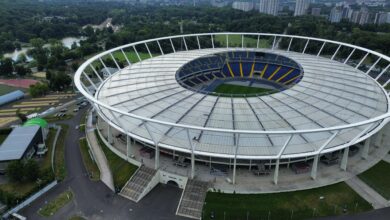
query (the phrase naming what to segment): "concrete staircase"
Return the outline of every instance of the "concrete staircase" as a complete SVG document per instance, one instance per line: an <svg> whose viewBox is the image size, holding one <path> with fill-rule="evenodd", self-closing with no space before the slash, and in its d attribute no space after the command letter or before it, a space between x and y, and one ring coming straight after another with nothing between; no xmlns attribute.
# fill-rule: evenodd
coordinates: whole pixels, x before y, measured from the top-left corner
<svg viewBox="0 0 390 220"><path fill-rule="evenodd" d="M146 166L141 166L125 185L119 194L124 197L129 199L135 202L139 202L146 194L158 184L159 180L157 170L145 167Z"/></svg>
<svg viewBox="0 0 390 220"><path fill-rule="evenodd" d="M191 218L196 219L201 219L202 217L202 210L206 195L210 185L209 183L196 180L193 180L189 179L183 192L182 195L176 214L182 216Z"/></svg>

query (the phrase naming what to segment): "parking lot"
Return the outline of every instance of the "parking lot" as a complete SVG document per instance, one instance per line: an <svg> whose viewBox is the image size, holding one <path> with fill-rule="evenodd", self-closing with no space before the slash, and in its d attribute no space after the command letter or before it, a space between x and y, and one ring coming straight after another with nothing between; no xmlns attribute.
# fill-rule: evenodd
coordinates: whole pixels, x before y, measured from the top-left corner
<svg viewBox="0 0 390 220"><path fill-rule="evenodd" d="M83 100L78 100L76 103L66 107L62 108L59 112L55 113L52 117L63 118L68 116L72 116L80 110L84 108L88 105L88 102Z"/></svg>

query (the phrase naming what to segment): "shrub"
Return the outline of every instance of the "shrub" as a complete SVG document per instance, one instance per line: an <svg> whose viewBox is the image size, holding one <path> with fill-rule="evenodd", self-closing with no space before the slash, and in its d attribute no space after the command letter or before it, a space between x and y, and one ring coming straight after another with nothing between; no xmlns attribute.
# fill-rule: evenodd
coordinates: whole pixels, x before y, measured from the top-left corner
<svg viewBox="0 0 390 220"><path fill-rule="evenodd" d="M7 167L6 172L11 181L17 182L36 181L39 176L39 167L38 163L34 160L33 159L29 159L27 160L19 160L10 162Z"/></svg>
<svg viewBox="0 0 390 220"><path fill-rule="evenodd" d="M9 163L6 170L6 173L10 180L14 182L22 182L23 180L24 174L23 176L24 170L24 166L22 161L21 160L17 160Z"/></svg>

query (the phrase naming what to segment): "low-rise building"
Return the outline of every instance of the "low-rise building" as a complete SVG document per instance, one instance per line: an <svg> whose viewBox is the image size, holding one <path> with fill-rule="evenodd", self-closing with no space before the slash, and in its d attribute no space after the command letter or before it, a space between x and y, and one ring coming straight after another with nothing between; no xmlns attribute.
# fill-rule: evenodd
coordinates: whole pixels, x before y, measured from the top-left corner
<svg viewBox="0 0 390 220"><path fill-rule="evenodd" d="M341 21L342 17L342 9L339 7L336 7L332 8L329 19L329 21L333 23L337 23Z"/></svg>
<svg viewBox="0 0 390 220"><path fill-rule="evenodd" d="M312 8L311 13L312 16L320 16L321 14L321 8Z"/></svg>
<svg viewBox="0 0 390 220"><path fill-rule="evenodd" d="M12 131L0 146L0 172L4 173L7 167L8 163L12 161L31 158L36 152L38 149L38 144L44 144L43 133L39 125L34 125L30 126L15 127Z"/></svg>
<svg viewBox="0 0 390 220"><path fill-rule="evenodd" d="M20 91L22 90L17 90L12 92L11 92L4 95L0 96L0 106L7 104L11 102L13 102L21 99L24 98L24 92Z"/></svg>

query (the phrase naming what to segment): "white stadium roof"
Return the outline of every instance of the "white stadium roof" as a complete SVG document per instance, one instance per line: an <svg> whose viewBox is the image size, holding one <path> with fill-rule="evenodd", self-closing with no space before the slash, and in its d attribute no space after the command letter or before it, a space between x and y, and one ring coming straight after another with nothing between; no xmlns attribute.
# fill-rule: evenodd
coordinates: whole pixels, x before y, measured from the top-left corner
<svg viewBox="0 0 390 220"><path fill-rule="evenodd" d="M294 60L302 66L304 73L302 80L296 85L289 89L274 94L257 97L220 97L198 93L184 88L176 81L175 75L178 69L188 62L205 55L232 50L237 51L244 50L240 48L219 48L183 51L157 56L132 65L121 70L105 81L100 87L95 97L101 102L119 110L143 117L161 121L200 127L239 130L254 130L275 131L319 129L351 124L368 120L384 114L388 112L388 103L387 96L377 82L359 70L355 68L337 61L302 53L263 49L244 49L266 52L278 53ZM255 134L240 134L195 130L189 130L191 138L196 137L197 141L191 141L197 153L207 155L213 154L230 156L235 154L235 146L239 144L237 155L242 158L260 156L275 156L280 152L286 140L286 135L272 134L263 135ZM107 120L116 124L134 136L149 140L156 139L161 145L189 152L191 149L185 129L156 123L148 123L152 138L141 120L113 113L101 107L101 112ZM329 131L307 133L293 136L290 143L283 153L287 155L301 154L317 151L326 140L333 134ZM353 128L341 130L326 148L330 148L345 144L363 131L367 126L360 126Z"/></svg>

